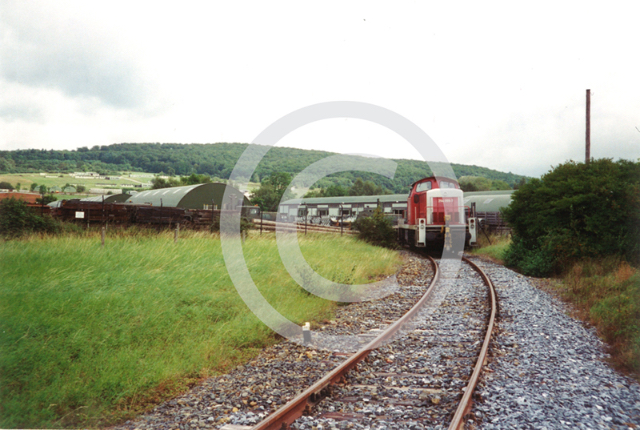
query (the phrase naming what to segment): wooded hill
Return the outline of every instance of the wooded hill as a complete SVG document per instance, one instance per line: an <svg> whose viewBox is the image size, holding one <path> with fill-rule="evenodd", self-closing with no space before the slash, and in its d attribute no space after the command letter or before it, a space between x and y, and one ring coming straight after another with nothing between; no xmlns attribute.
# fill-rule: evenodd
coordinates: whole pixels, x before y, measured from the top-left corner
<svg viewBox="0 0 640 430"><path fill-rule="evenodd" d="M238 159L249 144L239 143L191 144L123 143L102 146L84 147L74 150L42 150L32 149L9 151L0 151L0 174L5 173L57 172L62 173L89 171L107 174L113 174L124 171L139 171L169 175L189 175L193 173L210 175L214 179L228 179L231 172ZM431 174L431 170L426 162L413 160L397 159L398 166L393 181L376 174L364 172L349 172L332 175L319 181L316 185L323 188L332 185L351 186L357 177L372 181L394 193L404 193L413 182ZM275 172L283 172L296 174L309 165L321 159L334 154L330 152L279 147L273 147L267 153L256 169L251 180L257 182ZM506 173L477 166L452 164L453 169L458 178L465 176L483 177L495 181L504 181L512 187L526 177L510 173Z"/></svg>

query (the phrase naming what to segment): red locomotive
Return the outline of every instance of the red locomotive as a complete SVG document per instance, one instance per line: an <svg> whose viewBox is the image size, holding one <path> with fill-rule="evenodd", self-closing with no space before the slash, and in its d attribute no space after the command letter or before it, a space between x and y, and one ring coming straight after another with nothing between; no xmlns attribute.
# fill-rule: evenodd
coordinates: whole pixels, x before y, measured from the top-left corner
<svg viewBox="0 0 640 430"><path fill-rule="evenodd" d="M447 250L454 249L462 249L462 245L475 244L476 240L476 219L466 214L471 215L471 211L463 205L463 192L456 181L449 178L432 176L415 182L408 197L405 219L400 221L398 225L398 235L400 242L415 247L422 247L438 250L443 248Z"/></svg>

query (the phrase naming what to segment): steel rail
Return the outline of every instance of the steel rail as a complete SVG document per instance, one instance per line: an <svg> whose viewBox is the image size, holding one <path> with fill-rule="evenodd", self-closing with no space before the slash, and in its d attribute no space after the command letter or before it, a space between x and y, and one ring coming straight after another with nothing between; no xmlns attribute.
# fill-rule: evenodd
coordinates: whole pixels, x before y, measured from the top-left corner
<svg viewBox="0 0 640 430"><path fill-rule="evenodd" d="M471 398L476 386L487 355L488 350L495 321L495 317L497 312L497 305L495 289L491 281L485 273L474 263L463 256L463 261L469 264L482 278L489 288L491 300L491 313L484 341L471 377L468 383L463 396L460 402L448 429L451 430L462 430L464 427L464 419L471 409Z"/></svg>
<svg viewBox="0 0 640 430"><path fill-rule="evenodd" d="M276 430L287 429L289 424L302 415L305 410L321 399L323 395L328 393L328 387L344 379L344 375L366 357L370 351L378 347L381 343L390 338L419 311L422 306L428 299L435 288L439 275L438 266L432 257L427 256L431 262L434 272L434 276L427 290L421 299L404 315L385 330L380 335L319 380L284 406L273 413L252 428L252 430Z"/></svg>

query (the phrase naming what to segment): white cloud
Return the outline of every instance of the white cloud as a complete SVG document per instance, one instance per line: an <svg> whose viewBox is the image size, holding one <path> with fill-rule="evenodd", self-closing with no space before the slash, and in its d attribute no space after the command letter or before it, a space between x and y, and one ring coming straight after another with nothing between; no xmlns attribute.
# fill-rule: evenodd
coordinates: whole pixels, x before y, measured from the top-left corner
<svg viewBox="0 0 640 430"><path fill-rule="evenodd" d="M129 108L144 105L146 91L144 80L137 73L135 62L129 57L120 40L112 40L106 35L94 31L91 21L85 22L81 17L67 14L65 10L54 8L52 3L46 2L36 7L30 2L17 2L4 5L2 13L2 40L0 56L3 60L0 67L0 73L5 82L18 83L29 88L41 88L58 89L70 98L81 97L96 97L102 102L117 108Z"/></svg>
<svg viewBox="0 0 640 430"><path fill-rule="evenodd" d="M265 3L252 2L164 4L149 6L148 2L6 2L1 9L0 88L9 90L0 101L0 150L20 147L69 148L123 142L248 142L275 120L301 107L326 101L349 100L371 103L393 110L419 125L437 142L452 162L480 165L521 174L538 175L569 158L580 159L584 156L584 91L592 88L592 155L638 159L639 98L633 49L638 36L637 13L626 3L596 9L578 3L492 4L446 4L404 3L397 5L365 2L306 4L297 2ZM416 156L411 147L388 132L355 122L327 121L306 127L281 143L334 151L365 153L374 148L379 154L392 145L396 159Z"/></svg>

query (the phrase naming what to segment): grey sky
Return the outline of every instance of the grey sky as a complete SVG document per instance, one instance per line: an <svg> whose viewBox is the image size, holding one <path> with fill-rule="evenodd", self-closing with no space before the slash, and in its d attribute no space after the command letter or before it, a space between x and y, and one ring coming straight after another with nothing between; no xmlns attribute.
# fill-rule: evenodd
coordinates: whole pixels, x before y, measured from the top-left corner
<svg viewBox="0 0 640 430"><path fill-rule="evenodd" d="M569 159L584 160L584 90L592 89L592 156L640 159L640 88L638 82L637 42L640 38L639 7L630 2L607 3L606 9L581 2L490 3L364 2L251 2L155 4L144 2L2 1L0 10L0 149L44 148L64 149L124 142L177 142L182 143L249 142L272 122L298 108L327 101L348 100L376 104L406 117L429 134L452 161L536 176ZM359 120L336 119L310 124L286 136L279 145L415 159L418 154L402 139L379 126Z"/></svg>

